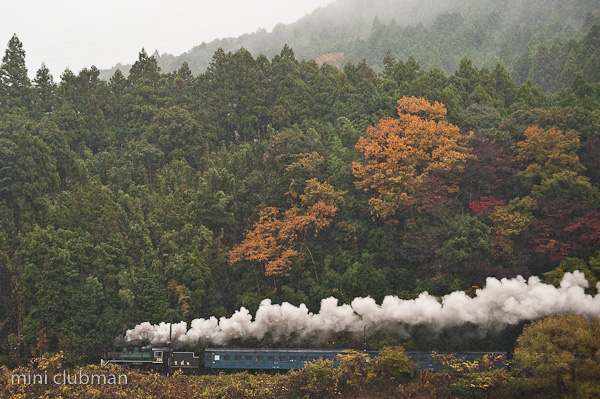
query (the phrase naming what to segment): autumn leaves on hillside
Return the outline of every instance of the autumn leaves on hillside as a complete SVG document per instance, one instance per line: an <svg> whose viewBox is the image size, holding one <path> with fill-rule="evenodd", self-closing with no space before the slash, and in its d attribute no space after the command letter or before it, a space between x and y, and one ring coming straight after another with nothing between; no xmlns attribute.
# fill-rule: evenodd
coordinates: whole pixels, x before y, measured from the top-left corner
<svg viewBox="0 0 600 399"><path fill-rule="evenodd" d="M73 355L72 362L97 359L114 337L142 321L191 320L198 317L225 316L242 306L254 313L264 299L318 309L321 299L332 297L345 304L362 295L380 301L388 294L411 300L424 291L436 296L484 285L487 277L539 276L546 282L555 284L566 271L582 270L591 282L599 279L600 205L600 85L581 77L571 80L561 94L545 93L532 82L516 83L503 65L479 68L466 57L450 76L437 69L423 70L415 60L386 57L384 70L376 71L365 62L346 64L342 70L310 60L298 60L289 46L271 59L242 49L233 53L217 50L207 71L195 77L186 63L173 73L161 72L154 57L143 51L128 74L118 72L108 81L100 80L98 68L64 72L57 83L44 67L30 82L25 66L24 46L14 37L0 67L0 317L0 361L18 363L34 352L60 350Z"/></svg>
<svg viewBox="0 0 600 399"><path fill-rule="evenodd" d="M295 181L291 182L288 194L290 199L290 207L286 209L267 207L260 212L259 221L255 223L252 230L247 233L242 243L234 247L228 256L231 264L243 259L259 262L265 268L265 275L288 275L293 263L298 262L305 263L307 254L312 259L306 240L310 236L316 237L319 232L329 226L343 200L343 192L337 191L330 185L326 183L322 183L314 179L305 182L303 194L298 195L294 190ZM318 282L318 276L315 271L315 277Z"/></svg>
<svg viewBox="0 0 600 399"><path fill-rule="evenodd" d="M389 223L399 223L398 218L407 218L406 209L418 207L434 193L422 189L426 182L434 184L436 188L450 195L458 191L458 177L467 159L476 158L467 144L470 132L465 134L446 120L445 105L412 96L398 99L398 117L381 119L376 125L368 128L365 135L358 139L356 149L364 155L364 161L351 163L356 187L365 191L369 196L368 202L373 216ZM330 226L340 206L344 205L344 193L325 182L313 178L304 182L290 181L287 208L266 207L260 212L259 219L246 234L243 240L228 253L231 264L244 260L257 262L263 269L266 276L287 276L294 265L314 261L306 237L317 237L320 232ZM527 196L511 200L508 204L493 197L483 197L470 203L474 215L489 214L494 240L501 250L509 252L514 249L514 240L536 220L533 213L543 206L546 192L571 187L589 198L597 196L588 179L578 174L585 169L578 159L579 137L575 131L564 132L553 127L547 130L532 125L524 133L524 140L518 143L518 158L527 165L521 176L539 181ZM300 155L287 167L314 170L322 158L316 151ZM564 257L567 252L556 239L539 237L540 245L552 251L559 251ZM569 232L581 228L584 221L579 219L575 224L563 228ZM588 221L586 226L593 229L594 237L600 236L598 226ZM302 195L296 192L301 187ZM318 281L316 269L314 278Z"/></svg>
<svg viewBox="0 0 600 399"><path fill-rule="evenodd" d="M399 207L414 204L413 197L423 180L437 172L458 169L469 156L459 129L444 120L446 108L436 101L432 106L426 99L411 97L398 100L398 118L383 119L375 126L368 129L365 137L361 137L356 145L356 149L364 154L367 164L353 162L353 173L357 179L356 186L374 194L369 201L374 215L385 219L391 218ZM302 195L295 193L297 182L292 180L288 191L290 207L286 209L267 207L260 212L259 219L240 244L235 246L229 254L230 264L244 259L258 262L264 267L265 275L287 275L294 261L302 261L311 256L306 240L307 235L317 236L319 231L329 226L344 198L344 192L337 191L329 184L313 178L303 183L305 187ZM314 168L314 163L319 161L319 154L303 154L288 167ZM446 188L450 193L453 189L453 184L448 183Z"/></svg>
<svg viewBox="0 0 600 399"><path fill-rule="evenodd" d="M412 205L415 201L414 197L425 180L442 172L459 170L469 155L459 128L445 121L446 108L437 101L433 104L422 98L411 97L398 100L398 118L389 118L381 120L376 126L367 129L366 136L359 139L356 148L365 155L366 165L357 162L353 162L353 172L357 179L356 186L373 193L369 201L374 214L384 219L392 218L399 207ZM456 185L449 181L441 183L448 192L456 191Z"/></svg>

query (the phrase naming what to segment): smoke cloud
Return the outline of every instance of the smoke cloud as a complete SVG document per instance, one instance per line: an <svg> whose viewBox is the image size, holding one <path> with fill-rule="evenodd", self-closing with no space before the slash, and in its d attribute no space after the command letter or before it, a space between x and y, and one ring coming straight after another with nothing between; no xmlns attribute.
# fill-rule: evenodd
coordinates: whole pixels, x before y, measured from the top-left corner
<svg viewBox="0 0 600 399"><path fill-rule="evenodd" d="M534 320L550 315L572 313L588 317L600 315L600 294L593 296L583 292L589 285L582 272L566 273L559 287L543 284L538 277L505 279L487 278L485 288L477 289L475 297L470 297L460 290L443 297L441 301L425 292L411 300L404 300L394 296L386 296L381 304L369 297L355 298L351 304L338 305L338 300L332 297L323 299L318 313L311 313L305 305L295 306L288 303L274 304L268 298L262 301L254 318L244 306L228 318L197 319L192 321L189 330L186 322L174 323L172 327L172 338L175 344L195 344L199 342L209 345L226 345L233 339L263 339L267 333L275 340L287 339L293 335L303 338L316 336L323 337L335 332L346 331L360 333L365 325L370 330L386 329L391 331L404 332L407 326L424 325L436 330L472 323L484 330L498 329L527 320ZM170 323L152 324L145 322L126 332L126 341L139 340L159 344L169 341ZM600 283L596 287L600 293Z"/></svg>

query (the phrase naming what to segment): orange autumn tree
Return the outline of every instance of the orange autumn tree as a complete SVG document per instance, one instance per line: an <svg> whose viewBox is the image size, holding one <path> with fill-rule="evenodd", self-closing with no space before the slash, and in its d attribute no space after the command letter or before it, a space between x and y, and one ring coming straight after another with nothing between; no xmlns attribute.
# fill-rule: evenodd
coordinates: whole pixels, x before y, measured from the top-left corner
<svg viewBox="0 0 600 399"><path fill-rule="evenodd" d="M369 201L374 214L384 219L392 217L401 206L408 206L414 204L414 194L427 177L434 173L451 171L461 169L466 159L470 157L466 148L462 143L462 138L459 128L445 121L446 109L443 104L436 102L432 104L423 98L405 97L398 101L398 118L388 118L380 120L378 124L367 129L365 136L360 138L356 146L357 150L364 153L365 163L353 163L353 175L358 179L355 183L358 188L374 192L374 196ZM444 188L449 191L456 189L448 184Z"/></svg>
<svg viewBox="0 0 600 399"><path fill-rule="evenodd" d="M319 232L329 226L338 209L339 205L343 203L343 196L346 192L336 191L328 182L322 183L313 178L307 181L302 195L295 194L294 187L295 183L293 180L288 193L291 197L292 207L288 209L283 209L275 207L266 207L260 212L259 219L245 237L241 243L233 247L229 254L229 263L232 264L243 260L256 261L264 266L264 272L266 276L277 276L288 275L294 263L302 264L305 260L303 255L304 251L310 252L307 246L307 240L311 237L316 237Z"/></svg>

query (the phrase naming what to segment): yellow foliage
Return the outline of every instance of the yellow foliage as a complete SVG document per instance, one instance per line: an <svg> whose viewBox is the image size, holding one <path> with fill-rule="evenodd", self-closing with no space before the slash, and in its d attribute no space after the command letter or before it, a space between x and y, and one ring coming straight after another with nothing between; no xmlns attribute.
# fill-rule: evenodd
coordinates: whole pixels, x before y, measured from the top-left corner
<svg viewBox="0 0 600 399"><path fill-rule="evenodd" d="M526 327L518 339L515 349L515 361L523 369L532 373L534 377L543 380L553 381L560 390L573 390L575 383L579 384L583 381L596 382L600 371L600 318L595 318L591 320L575 315L565 315L563 316L552 316L532 323Z"/></svg>
<svg viewBox="0 0 600 399"><path fill-rule="evenodd" d="M577 153L580 145L578 134L573 130L564 132L553 127L547 130L541 128L536 126L531 126L524 132L525 140L518 143L519 151L519 158L531 162L531 163L523 173L524 176L531 177L536 176L547 177L553 174L567 170L575 172L581 172L585 169L578 158Z"/></svg>
<svg viewBox="0 0 600 399"><path fill-rule="evenodd" d="M490 215L493 225L492 231L496 242L504 252L511 252L513 244L512 240L522 232L528 229L534 219L532 211L536 206L535 200L529 196L519 199L519 198L511 200L507 206L499 206L494 208L494 212Z"/></svg>

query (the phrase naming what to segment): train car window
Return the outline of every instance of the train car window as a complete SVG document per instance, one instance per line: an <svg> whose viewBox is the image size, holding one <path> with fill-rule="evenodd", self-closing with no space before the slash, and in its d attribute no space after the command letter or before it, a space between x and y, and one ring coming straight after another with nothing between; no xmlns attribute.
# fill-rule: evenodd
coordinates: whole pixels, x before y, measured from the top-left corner
<svg viewBox="0 0 600 399"><path fill-rule="evenodd" d="M278 356L278 360L281 361L285 361L286 357L285 359L285 356Z"/></svg>
<svg viewBox="0 0 600 399"><path fill-rule="evenodd" d="M229 361L230 359L230 355L224 355L223 357L223 361Z"/></svg>
<svg viewBox="0 0 600 399"><path fill-rule="evenodd" d="M296 361L296 356L289 356L289 361L292 362Z"/></svg>
<svg viewBox="0 0 600 399"><path fill-rule="evenodd" d="M302 356L301 355L300 360L305 362L306 360L307 362L308 358L307 356Z"/></svg>
<svg viewBox="0 0 600 399"><path fill-rule="evenodd" d="M270 361L274 361L274 356L267 356L267 360Z"/></svg>
<svg viewBox="0 0 600 399"><path fill-rule="evenodd" d="M250 355L245 355L244 358L245 361L252 361L253 357Z"/></svg>
<svg viewBox="0 0 600 399"><path fill-rule="evenodd" d="M221 360L220 359L220 355L219 354L215 354L214 356L214 360L217 361Z"/></svg>
<svg viewBox="0 0 600 399"><path fill-rule="evenodd" d="M264 357L262 356L257 356L257 361L264 361Z"/></svg>
<svg viewBox="0 0 600 399"><path fill-rule="evenodd" d="M155 358L159 358L163 357L163 351L154 351L154 356Z"/></svg>
<svg viewBox="0 0 600 399"><path fill-rule="evenodd" d="M242 360L242 356L240 355L235 355L234 358L234 360L238 361Z"/></svg>

